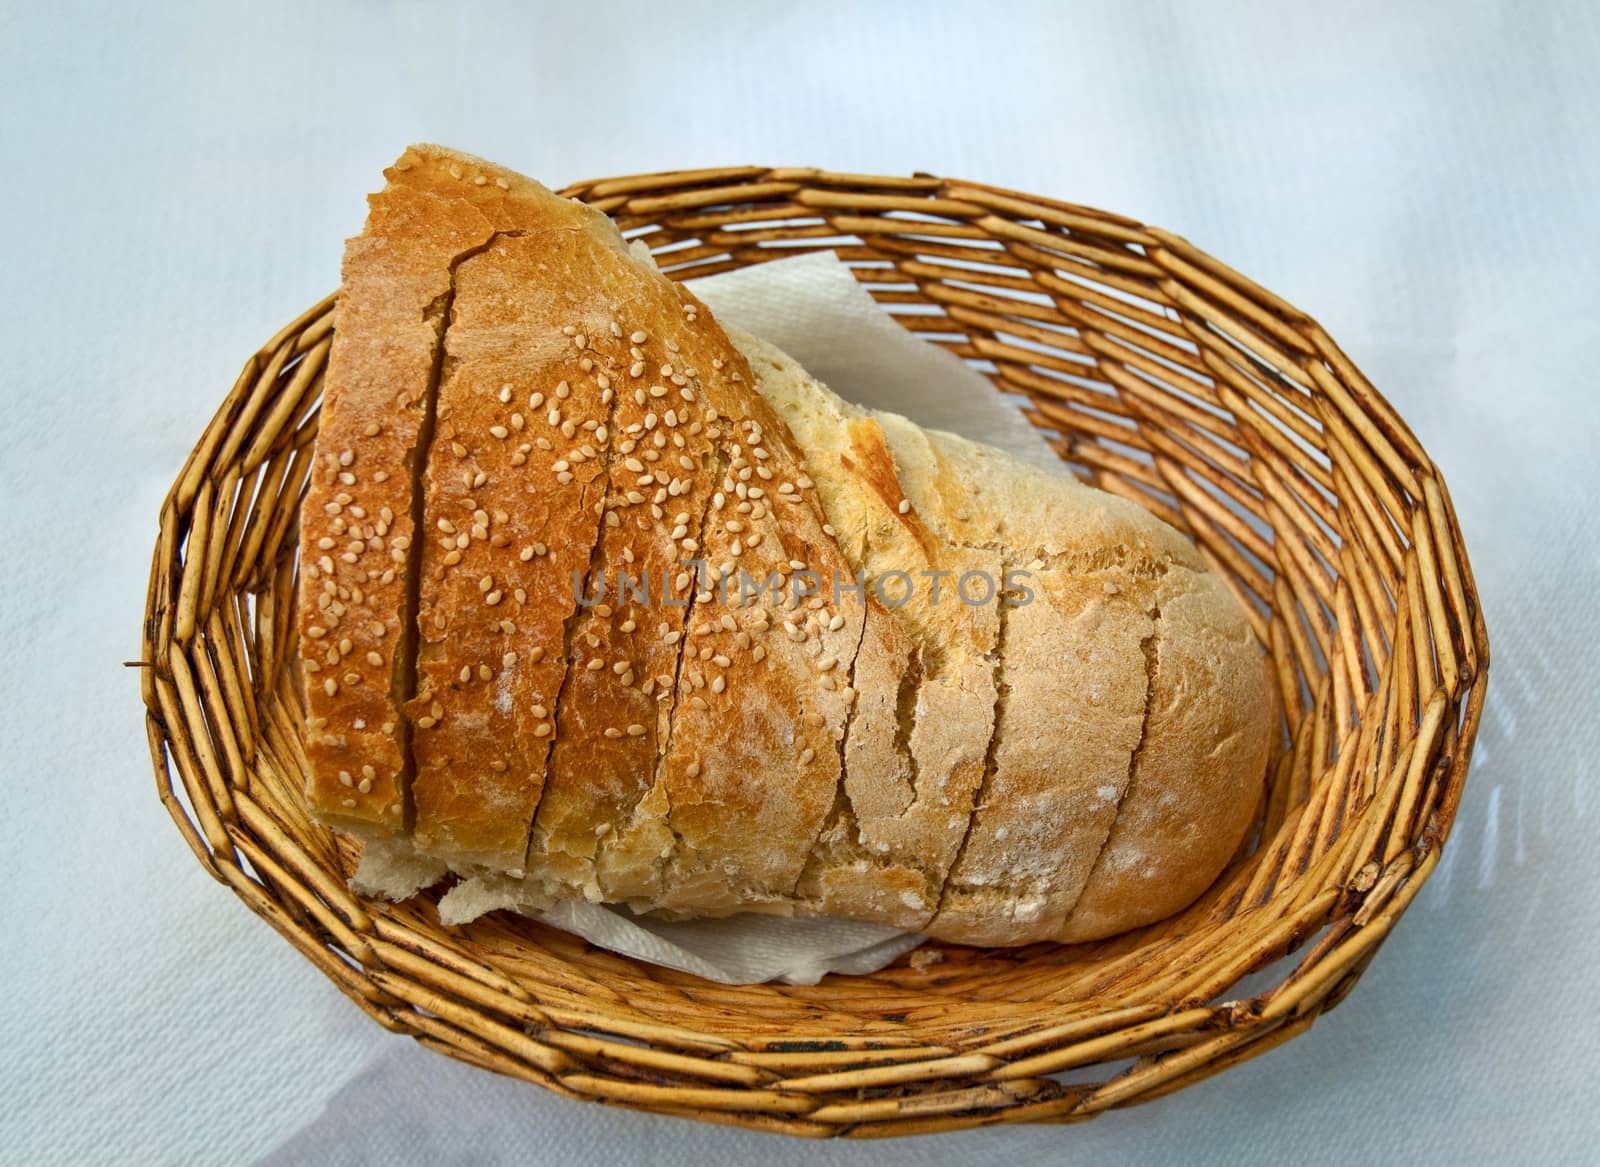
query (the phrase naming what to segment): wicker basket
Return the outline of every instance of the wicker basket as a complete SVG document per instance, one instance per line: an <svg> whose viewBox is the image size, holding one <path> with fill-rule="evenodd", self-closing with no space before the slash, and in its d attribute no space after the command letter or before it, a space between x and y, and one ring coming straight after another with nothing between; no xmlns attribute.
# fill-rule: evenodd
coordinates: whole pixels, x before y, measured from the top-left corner
<svg viewBox="0 0 1600 1167"><path fill-rule="evenodd" d="M741 167L584 182L565 191L606 211L677 279L705 275L810 250L832 248L905 327L970 361L1011 394L1077 471L1188 532L1238 593L1275 665L1284 727L1248 846L1201 901L1176 918L1096 945L989 950L933 945L873 976L828 978L819 987L721 986L593 949L570 935L500 913L461 928L441 927L432 902L365 903L346 888L354 847L308 821L302 798L301 706L294 682L295 513L308 471L332 326L331 296L286 327L250 359L175 483L162 511L143 636L143 693L158 793L197 858L380 1024L460 1059L580 1098L807 1136L888 1135L1023 1121L1072 1121L1169 1092L1294 1038L1347 994L1436 864L1459 802L1484 699L1489 645L1445 483L1407 426L1313 320L1179 238L1120 216L974 183ZM1243 1000L1224 999L1240 979L1304 947L1271 987Z"/></svg>

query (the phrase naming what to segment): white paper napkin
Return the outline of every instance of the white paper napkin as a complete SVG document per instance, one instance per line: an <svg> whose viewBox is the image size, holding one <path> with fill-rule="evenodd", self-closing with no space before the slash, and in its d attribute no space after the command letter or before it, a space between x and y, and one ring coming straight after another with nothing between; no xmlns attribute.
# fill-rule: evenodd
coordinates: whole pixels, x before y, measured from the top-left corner
<svg viewBox="0 0 1600 1167"><path fill-rule="evenodd" d="M775 344L846 399L871 408L902 414L927 427L956 431L1057 471L1062 465L1036 430L980 375L951 354L922 342L892 321L832 252L817 252L693 281L690 285L721 321ZM463 922L496 907L517 910L612 951L721 982L739 984L778 980L793 984L814 984L829 972L861 974L881 968L926 939L919 934L857 921L742 914L731 918L668 923L635 916L628 910L571 899L547 910L518 902L517 885L507 881L469 879L445 894L440 911L448 922ZM419 871L419 884L432 881Z"/></svg>
<svg viewBox="0 0 1600 1167"><path fill-rule="evenodd" d="M948 431L1007 451L1045 469L1065 473L1064 465L1037 430L1020 415L1017 400L1007 400L981 375L952 354L919 339L891 319L832 252L817 252L692 281L688 285L722 321L783 349L816 378L848 400L866 407L900 414L926 428Z"/></svg>

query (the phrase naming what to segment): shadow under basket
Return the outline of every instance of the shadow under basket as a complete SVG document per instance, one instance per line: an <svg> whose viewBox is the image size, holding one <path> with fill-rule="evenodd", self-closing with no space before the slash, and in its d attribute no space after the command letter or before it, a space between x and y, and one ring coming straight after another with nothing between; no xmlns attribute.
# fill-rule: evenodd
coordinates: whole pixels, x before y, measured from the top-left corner
<svg viewBox="0 0 1600 1167"><path fill-rule="evenodd" d="M1249 841L1215 885L1181 916L1097 944L989 950L930 944L872 976L831 976L815 987L719 985L594 949L575 937L505 913L447 929L426 896L403 905L364 901L346 887L357 849L309 820L303 798L302 701L295 682L296 514L309 470L333 322L333 296L296 319L252 357L188 460L162 509L143 633L143 696L158 793L197 858L378 1023L461 1060L580 1098L773 1131L820 1136L882 1136L1024 1121L1072 1121L1159 1096L1264 1052L1302 1032L1350 991L1437 863L1459 802L1485 695L1488 640L1446 485L1408 427L1315 321L1178 237L1113 214L969 182L740 167L582 182L562 192L606 211L678 280L830 248L901 325L984 371L1088 482L1136 501L1191 536L1240 598L1275 668L1282 725ZM1259 992L1230 1000L1246 976Z"/></svg>

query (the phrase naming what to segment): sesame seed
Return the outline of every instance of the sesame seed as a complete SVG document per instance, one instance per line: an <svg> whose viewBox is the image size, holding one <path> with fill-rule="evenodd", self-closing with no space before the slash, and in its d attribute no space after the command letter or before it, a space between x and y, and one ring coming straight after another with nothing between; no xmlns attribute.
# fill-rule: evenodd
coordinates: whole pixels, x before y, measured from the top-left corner
<svg viewBox="0 0 1600 1167"><path fill-rule="evenodd" d="M626 731L629 736L642 736L645 732L645 727L641 724L637 723L633 723L628 726Z"/></svg>
<svg viewBox="0 0 1600 1167"><path fill-rule="evenodd" d="M607 727L604 731L604 736L609 739L616 739L622 736L621 731L614 727Z"/></svg>
<svg viewBox="0 0 1600 1167"><path fill-rule="evenodd" d="M910 512L911 508L911 504L909 499L902 499L898 505L897 510L899 514L904 515Z"/></svg>
<svg viewBox="0 0 1600 1167"><path fill-rule="evenodd" d="M803 750L799 756L799 764L803 766L808 765L815 759L815 752L813 748L808 747Z"/></svg>
<svg viewBox="0 0 1600 1167"><path fill-rule="evenodd" d="M553 729L548 722L544 722L535 726L533 732L535 737L543 738L550 735Z"/></svg>
<svg viewBox="0 0 1600 1167"><path fill-rule="evenodd" d="M326 678L323 683L324 690L327 696L332 697L337 695L338 691L338 684L336 680L332 678Z"/></svg>
<svg viewBox="0 0 1600 1167"><path fill-rule="evenodd" d="M338 780L340 784L346 787L351 787L353 783L352 775L347 771L340 771L338 775Z"/></svg>
<svg viewBox="0 0 1600 1167"><path fill-rule="evenodd" d="M374 650L366 655L366 659L371 666L380 667L383 663L383 659L381 655Z"/></svg>
<svg viewBox="0 0 1600 1167"><path fill-rule="evenodd" d="M726 687L726 682L724 676L718 675L711 683L711 689L713 693L719 694L723 692Z"/></svg>

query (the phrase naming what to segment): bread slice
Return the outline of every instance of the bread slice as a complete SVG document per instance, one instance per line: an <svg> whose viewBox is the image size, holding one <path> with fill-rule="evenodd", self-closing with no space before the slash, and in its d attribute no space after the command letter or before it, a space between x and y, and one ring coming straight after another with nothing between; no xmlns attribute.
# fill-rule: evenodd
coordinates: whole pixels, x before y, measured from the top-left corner
<svg viewBox="0 0 1600 1167"><path fill-rule="evenodd" d="M721 474L717 440L721 430L693 385L702 367L714 376L728 355L713 334L682 327L694 301L661 276L646 257L628 263L598 265L592 282L581 289L593 309L582 351L594 362L587 375L612 393L602 529L583 588L588 603L573 629L572 665L559 700L559 719L547 785L530 846L529 863L598 899L654 873L659 845L640 855L606 846L602 870L602 847L617 839L652 785L671 723L685 622L694 591L682 562L699 556L702 514Z"/></svg>
<svg viewBox="0 0 1600 1167"><path fill-rule="evenodd" d="M1271 719L1259 649L1234 601L1187 540L1136 506L962 439L847 405L770 345L722 331L705 307L627 247L606 218L484 162L420 147L397 164L358 254L386 254L401 300L360 293L363 269L349 265L351 307L334 348L344 379L328 400L303 553L306 641L327 640L330 610L347 626L361 580L317 558L334 519L385 506L392 579L361 590L379 660L405 656L408 620L418 622L414 662L383 675L379 704L360 683L310 691L314 811L377 840L364 858L360 886L399 895L448 866L465 878L440 907L453 920L505 902L536 908L572 895L683 917L750 910L863 918L981 945L1098 937L1172 912L1200 893L1237 846L1259 791ZM382 501L355 471L371 461L417 474L385 477ZM381 396L369 385L392 367L407 389ZM326 670L314 644L305 649L312 682ZM375 421L375 444L340 446Z"/></svg>

